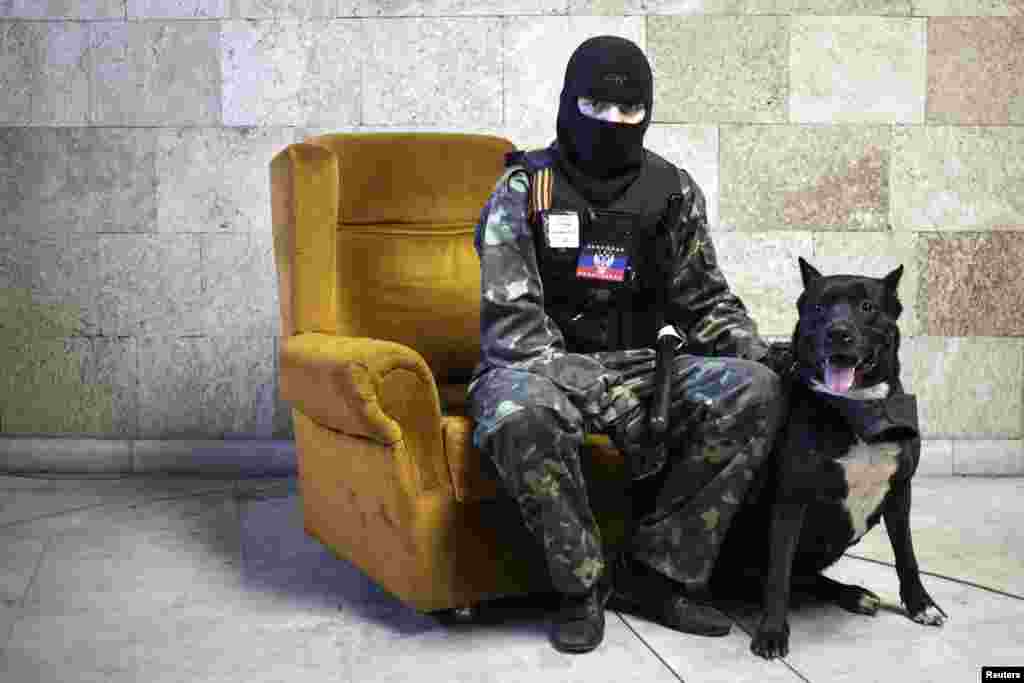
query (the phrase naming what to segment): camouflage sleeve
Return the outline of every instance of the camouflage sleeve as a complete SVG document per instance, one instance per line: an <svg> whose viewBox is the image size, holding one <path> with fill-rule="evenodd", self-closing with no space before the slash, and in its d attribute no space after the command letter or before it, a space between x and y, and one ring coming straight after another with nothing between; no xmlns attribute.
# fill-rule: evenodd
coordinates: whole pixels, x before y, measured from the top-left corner
<svg viewBox="0 0 1024 683"><path fill-rule="evenodd" d="M527 219L528 176L513 167L501 178L483 210L475 232L474 243L481 263L481 359L483 368L505 367L543 375L564 391L586 418L606 413L612 403L622 410L630 409L611 389L621 383L621 373L606 367L593 356L566 352L562 332L544 310L543 290L532 232Z"/></svg>
<svg viewBox="0 0 1024 683"><path fill-rule="evenodd" d="M688 185L694 196L688 216L681 218L676 246L675 271L671 285L667 319L684 333L691 353L714 356L727 356L759 360L768 353L768 345L759 336L756 324L751 318L739 297L731 291L724 275L718 266L715 249L708 230L705 199L700 186L682 171L684 189Z"/></svg>

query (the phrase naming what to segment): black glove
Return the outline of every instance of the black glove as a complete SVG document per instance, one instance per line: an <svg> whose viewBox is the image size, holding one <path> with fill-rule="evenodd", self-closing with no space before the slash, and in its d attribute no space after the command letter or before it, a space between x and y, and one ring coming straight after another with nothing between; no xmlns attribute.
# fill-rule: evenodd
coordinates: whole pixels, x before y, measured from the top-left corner
<svg viewBox="0 0 1024 683"><path fill-rule="evenodd" d="M650 348L626 349L625 350L596 352L592 355L605 367L619 372L623 380L627 382L635 377L653 372L655 360L655 351Z"/></svg>
<svg viewBox="0 0 1024 683"><path fill-rule="evenodd" d="M594 394L592 400L580 405L585 421L585 427L588 432L611 433L613 424L625 420L639 409L643 396L636 391L643 382L643 376L653 370L654 354L653 349L635 349L593 353L593 358L604 367L609 377L613 378L600 393Z"/></svg>
<svg viewBox="0 0 1024 683"><path fill-rule="evenodd" d="M623 377L620 371L604 364L594 356L575 353L563 353L534 363L530 369L546 376L567 395L568 399L578 408L584 419L584 426L587 432L602 432L607 424L637 405L639 400L622 385Z"/></svg>

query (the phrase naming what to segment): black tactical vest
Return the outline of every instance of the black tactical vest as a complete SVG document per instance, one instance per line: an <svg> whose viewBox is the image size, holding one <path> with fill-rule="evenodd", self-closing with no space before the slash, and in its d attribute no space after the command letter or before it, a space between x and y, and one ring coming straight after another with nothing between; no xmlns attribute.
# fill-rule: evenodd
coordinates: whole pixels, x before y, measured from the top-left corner
<svg viewBox="0 0 1024 683"><path fill-rule="evenodd" d="M554 161L552 149L511 153L506 164L524 166L531 177L531 192L541 198L538 210L529 212L541 275L545 310L562 331L568 351L582 353L654 346L656 338L655 306L657 301L654 259L655 232L664 213L669 195L680 192L681 182L677 168L656 154L646 150L646 162L642 173L620 198L607 207L596 208L576 191ZM576 214L579 228L578 247L552 246L549 234L552 216L569 216ZM546 187L537 187L538 175L545 176Z"/></svg>

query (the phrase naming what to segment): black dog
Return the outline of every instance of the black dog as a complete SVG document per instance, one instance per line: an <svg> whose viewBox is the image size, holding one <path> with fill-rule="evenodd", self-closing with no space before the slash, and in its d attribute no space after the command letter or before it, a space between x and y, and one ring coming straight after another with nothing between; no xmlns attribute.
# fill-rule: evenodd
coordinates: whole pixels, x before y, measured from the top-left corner
<svg viewBox="0 0 1024 683"><path fill-rule="evenodd" d="M769 659L788 654L789 629L787 611L791 589L804 591L857 613L874 614L881 603L877 595L861 587L842 584L820 574L883 518L892 543L902 600L914 622L941 626L946 616L923 588L912 544L909 520L911 481L919 459L920 447L915 397L904 392L900 379L898 318L903 308L896 296L902 265L881 279L847 275L824 276L801 258L800 265L804 291L798 300L799 317L790 348L793 362L785 374L790 416L779 435L773 457L728 532L711 581L714 595L735 597L737 584L762 583L764 615L751 645L752 652Z"/></svg>

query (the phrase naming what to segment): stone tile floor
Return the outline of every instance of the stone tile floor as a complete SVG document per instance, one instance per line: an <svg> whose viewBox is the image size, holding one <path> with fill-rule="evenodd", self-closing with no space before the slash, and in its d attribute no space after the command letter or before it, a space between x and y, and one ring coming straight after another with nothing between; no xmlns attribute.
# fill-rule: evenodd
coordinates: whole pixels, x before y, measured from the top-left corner
<svg viewBox="0 0 1024 683"><path fill-rule="evenodd" d="M680 634L636 617L608 612L606 639L598 651L582 656L562 655L549 647L544 612L528 605L504 605L479 623L448 625L409 610L304 533L295 479L204 480L191 478L49 479L0 476L0 680L4 683L274 681L454 681L470 683L497 681L730 681L979 681L982 665L1024 665L1024 531L1018 521L1024 511L1024 479L917 478L912 522L926 587L951 617L943 629L920 626L907 619L898 608L898 587L883 526L875 529L828 573L837 578L871 587L889 604L875 617L853 615L831 605L802 605L792 611L792 652L784 661L765 662L749 653L750 633L757 616L755 607L729 608L738 625L727 638L702 638Z"/></svg>

